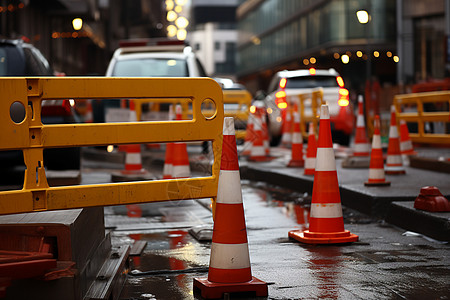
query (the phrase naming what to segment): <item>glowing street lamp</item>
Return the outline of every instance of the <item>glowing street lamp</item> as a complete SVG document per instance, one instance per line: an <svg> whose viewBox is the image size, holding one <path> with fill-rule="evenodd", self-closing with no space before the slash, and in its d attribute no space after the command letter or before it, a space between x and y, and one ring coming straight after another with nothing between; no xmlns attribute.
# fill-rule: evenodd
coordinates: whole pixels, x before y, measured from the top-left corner
<svg viewBox="0 0 450 300"><path fill-rule="evenodd" d="M368 23L369 21L369 15L367 11L365 10L360 10L356 12L356 13L359 23L364 24Z"/></svg>
<svg viewBox="0 0 450 300"><path fill-rule="evenodd" d="M80 18L76 18L72 20L72 23L74 30L78 30L77 31L81 29L83 25L83 20Z"/></svg>

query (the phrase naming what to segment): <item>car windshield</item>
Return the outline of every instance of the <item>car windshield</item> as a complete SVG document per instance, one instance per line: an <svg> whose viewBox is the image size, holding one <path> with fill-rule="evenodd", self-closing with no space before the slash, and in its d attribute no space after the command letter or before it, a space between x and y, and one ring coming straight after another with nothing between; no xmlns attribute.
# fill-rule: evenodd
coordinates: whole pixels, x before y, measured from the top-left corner
<svg viewBox="0 0 450 300"><path fill-rule="evenodd" d="M177 59L144 58L146 59L133 59L121 60L116 63L112 76L135 77L188 77L187 65L185 60Z"/></svg>
<svg viewBox="0 0 450 300"><path fill-rule="evenodd" d="M292 77L287 79L286 88L292 88L290 89L299 88L305 88L328 87L338 87L337 80L336 82L336 77L332 76L314 75L316 76L306 76Z"/></svg>

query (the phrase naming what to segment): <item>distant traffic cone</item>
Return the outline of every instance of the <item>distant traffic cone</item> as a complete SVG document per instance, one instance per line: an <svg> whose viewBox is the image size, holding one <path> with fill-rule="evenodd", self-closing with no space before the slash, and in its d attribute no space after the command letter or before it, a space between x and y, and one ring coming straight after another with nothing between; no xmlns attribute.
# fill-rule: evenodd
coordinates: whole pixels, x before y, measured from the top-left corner
<svg viewBox="0 0 450 300"><path fill-rule="evenodd" d="M322 105L321 108L318 145L315 169L311 207L309 223L309 230L294 230L289 232L289 237L304 243L314 244L347 243L357 241L359 237L344 229L344 225L335 160L331 135L330 120L328 105Z"/></svg>
<svg viewBox="0 0 450 300"><path fill-rule="evenodd" d="M215 214L208 278L194 278L194 288L201 290L201 296L206 299L221 298L224 293L255 292L257 297L268 296L268 289L266 283L252 276L250 262L243 203L235 136L234 121L231 117L224 118L222 153Z"/></svg>
<svg viewBox="0 0 450 300"><path fill-rule="evenodd" d="M303 141L302 134L300 128L300 115L298 112L294 112L294 118L293 122L294 128L292 136L291 159L287 166L288 167L303 167L304 165L303 150Z"/></svg>
<svg viewBox="0 0 450 300"><path fill-rule="evenodd" d="M355 138L354 145L354 149L353 156L369 156L370 147L366 132L366 128L364 119L363 106L363 99L362 95L358 95L358 110L356 128Z"/></svg>
<svg viewBox="0 0 450 300"><path fill-rule="evenodd" d="M268 159L266 155L266 153L264 145L264 138L262 118L263 117L262 112L263 108L262 108L257 107L256 110L255 115L256 117L254 125L255 135L255 139L254 137L253 143L250 154L249 161L254 161L258 162L267 161Z"/></svg>
<svg viewBox="0 0 450 300"><path fill-rule="evenodd" d="M308 142L305 162L304 175L314 175L315 168L315 164L317 149L317 145L316 136L314 130L314 125L311 121L309 124Z"/></svg>
<svg viewBox="0 0 450 300"><path fill-rule="evenodd" d="M389 135L389 139L387 155L385 173L387 174L394 175L405 174L406 172L403 165L400 149L400 144L397 125L396 118L395 106L393 104L391 107L391 117Z"/></svg>
<svg viewBox="0 0 450 300"><path fill-rule="evenodd" d="M146 170L142 166L141 144L131 144L129 145L121 145L125 152L125 169L120 171L120 173L113 172L111 176L113 182L131 181L142 180L147 180L154 179L152 175ZM129 103L130 103L129 122L136 122L137 120L136 113L134 109L134 101L130 100Z"/></svg>
<svg viewBox="0 0 450 300"><path fill-rule="evenodd" d="M254 113L249 113L246 129L246 132L245 136L243 149L241 153L240 154L244 156L246 156L250 155L251 151L252 144L255 137L254 128L254 123L255 117Z"/></svg>
<svg viewBox="0 0 450 300"><path fill-rule="evenodd" d="M292 128L292 121L290 111L286 112L286 116L282 127L282 132L281 145L285 147L290 147L292 142L292 132L291 134Z"/></svg>
<svg viewBox="0 0 450 300"><path fill-rule="evenodd" d="M400 150L402 155L406 155L406 156L410 155L414 155L418 154L414 150L412 142L409 135L409 131L405 120L400 120Z"/></svg>
<svg viewBox="0 0 450 300"><path fill-rule="evenodd" d="M190 177L190 169L189 160L186 143L182 142L173 143L172 156L173 154L172 161L173 168L172 171L172 178L185 178ZM176 120L182 120L182 110L181 105L176 105Z"/></svg>
<svg viewBox="0 0 450 300"><path fill-rule="evenodd" d="M374 122L374 132L372 140L372 147L368 181L364 183L367 186L387 186L391 183L385 180L384 162L382 149L381 145L380 128L380 118L376 114Z"/></svg>
<svg viewBox="0 0 450 300"><path fill-rule="evenodd" d="M173 144L175 143L167 143L166 146L165 161L163 169L163 179L170 179L172 178L173 168ZM169 121L174 120L175 116L174 112L173 111L173 107L172 103L169 107Z"/></svg>
<svg viewBox="0 0 450 300"><path fill-rule="evenodd" d="M85 123L93 123L93 115L92 100L88 99L90 100L86 100L86 110L85 119Z"/></svg>

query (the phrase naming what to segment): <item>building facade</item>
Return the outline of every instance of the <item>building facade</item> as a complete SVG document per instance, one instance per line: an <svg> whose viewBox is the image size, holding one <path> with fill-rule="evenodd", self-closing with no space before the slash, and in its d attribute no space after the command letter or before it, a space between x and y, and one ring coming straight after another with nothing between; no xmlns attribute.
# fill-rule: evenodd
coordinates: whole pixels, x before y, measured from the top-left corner
<svg viewBox="0 0 450 300"><path fill-rule="evenodd" d="M188 40L191 45L204 66L206 71L210 76L219 77L226 77L235 79L236 67L236 57L238 34L236 20L236 11L238 4L238 0L208 0L192 0L192 11L191 16L192 24L189 29Z"/></svg>

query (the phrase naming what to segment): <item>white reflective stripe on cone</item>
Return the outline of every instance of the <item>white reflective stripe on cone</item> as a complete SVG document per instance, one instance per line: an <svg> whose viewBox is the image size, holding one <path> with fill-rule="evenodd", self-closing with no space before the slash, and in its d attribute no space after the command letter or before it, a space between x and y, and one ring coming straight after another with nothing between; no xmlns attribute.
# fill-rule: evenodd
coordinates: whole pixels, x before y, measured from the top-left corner
<svg viewBox="0 0 450 300"><path fill-rule="evenodd" d="M223 135L235 135L234 120L233 118L227 117L225 119L224 117Z"/></svg>
<svg viewBox="0 0 450 300"><path fill-rule="evenodd" d="M314 169L315 167L315 158L308 158L308 156L305 160L305 169Z"/></svg>
<svg viewBox="0 0 450 300"><path fill-rule="evenodd" d="M370 169L369 170L369 179L385 179L385 174L384 169L378 169L372 168Z"/></svg>
<svg viewBox="0 0 450 300"><path fill-rule="evenodd" d="M186 165L181 165L183 166L173 166L172 169L172 176L175 177L182 177L180 178L190 177L190 167Z"/></svg>
<svg viewBox="0 0 450 300"><path fill-rule="evenodd" d="M400 149L403 151L413 149L412 143L409 139L409 141L405 141L400 143Z"/></svg>
<svg viewBox="0 0 450 300"><path fill-rule="evenodd" d="M233 204L237 204L242 203L242 191L240 187L240 175L239 171L233 170L220 170L218 187L216 203Z"/></svg>
<svg viewBox="0 0 450 300"><path fill-rule="evenodd" d="M319 218L335 218L342 217L342 210L341 203L311 203L310 217Z"/></svg>
<svg viewBox="0 0 450 300"><path fill-rule="evenodd" d="M315 170L318 171L334 171L336 170L336 166L334 154L334 150L331 148L317 148L316 163Z"/></svg>
<svg viewBox="0 0 450 300"><path fill-rule="evenodd" d="M127 153L126 155L126 159L125 163L128 164L141 164L141 154L139 153Z"/></svg>
<svg viewBox="0 0 450 300"><path fill-rule="evenodd" d="M250 261L249 256L248 243L238 244L224 244L212 242L211 247L211 254L210 267L218 269L237 269L250 268Z"/></svg>
<svg viewBox="0 0 450 300"><path fill-rule="evenodd" d="M295 132L292 137L292 143L297 144L301 144L303 142L302 138L301 133L299 133Z"/></svg>
<svg viewBox="0 0 450 300"><path fill-rule="evenodd" d="M372 144L372 148L375 149L381 149L381 136L379 135L374 135L373 137Z"/></svg>
<svg viewBox="0 0 450 300"><path fill-rule="evenodd" d="M358 115L357 120L357 122L356 126L359 127L365 127L365 125L364 120L362 116Z"/></svg>
<svg viewBox="0 0 450 300"><path fill-rule="evenodd" d="M251 150L251 156L264 156L266 155L264 146L253 146Z"/></svg>
<svg viewBox="0 0 450 300"><path fill-rule="evenodd" d="M397 138L399 137L397 127L395 126L390 126L389 134L389 138Z"/></svg>
<svg viewBox="0 0 450 300"><path fill-rule="evenodd" d="M401 155L388 155L387 159L386 160L386 165L394 165L399 164L401 165L403 161L402 160Z"/></svg>
<svg viewBox="0 0 450 300"><path fill-rule="evenodd" d="M370 152L369 145L370 144L364 143L357 143L356 145L355 143L354 150L355 148L354 152L359 153L368 153Z"/></svg>

